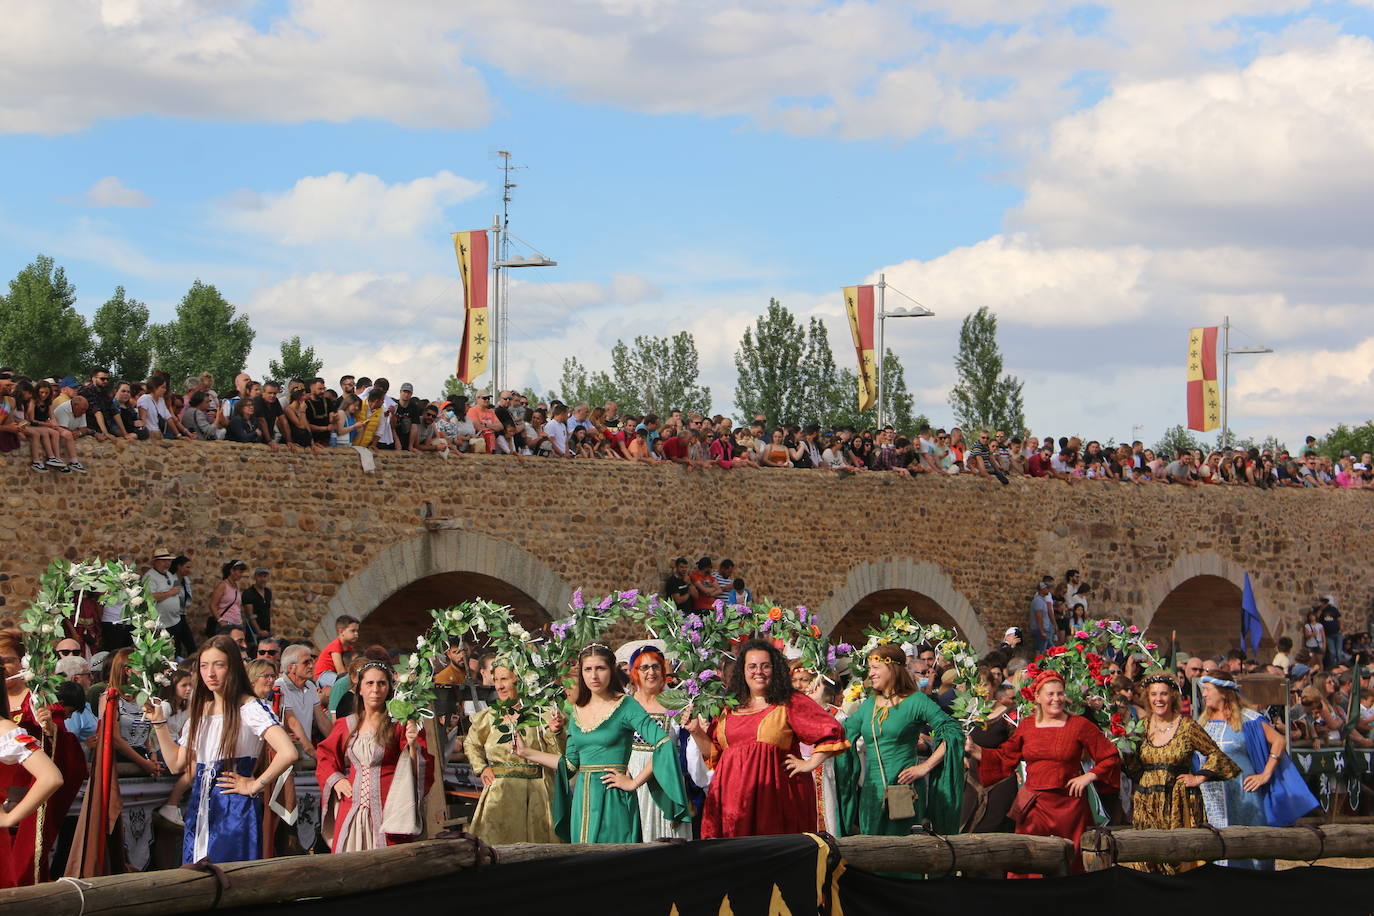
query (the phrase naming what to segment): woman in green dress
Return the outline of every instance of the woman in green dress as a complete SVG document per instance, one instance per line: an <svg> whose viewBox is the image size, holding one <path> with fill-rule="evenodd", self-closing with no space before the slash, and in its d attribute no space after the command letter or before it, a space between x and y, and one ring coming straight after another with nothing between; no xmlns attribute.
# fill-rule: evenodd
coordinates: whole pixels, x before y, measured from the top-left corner
<svg viewBox="0 0 1374 916"><path fill-rule="evenodd" d="M633 843L641 841L641 822L635 791L648 782L650 791L666 818L677 822L691 819L683 781L677 769L677 748L672 740L632 697L626 696L614 653L604 645L594 643L579 653L577 691L565 749L562 756L529 748L518 735L514 741L516 755L556 771L552 808L555 829L562 841L576 843ZM634 778L626 773L636 732L652 751L652 758ZM655 771L669 775L661 779Z"/></svg>
<svg viewBox="0 0 1374 916"><path fill-rule="evenodd" d="M928 819L937 834L959 833L964 780L963 753L964 735L959 725L918 688L906 666L905 655L897 645L880 645L868 656L868 677L872 691L843 724L852 746L862 737L866 770L857 797L857 817L846 816L846 825L857 821L859 835L908 835L912 827ZM907 800L887 791L892 786L912 786L912 816L892 817L890 811L901 812ZM918 761L917 744L922 732L928 732L934 749L924 761ZM836 774L852 787L857 780L853 774L855 760ZM840 799L855 799L854 793L840 789ZM928 776L924 789L918 784Z"/></svg>

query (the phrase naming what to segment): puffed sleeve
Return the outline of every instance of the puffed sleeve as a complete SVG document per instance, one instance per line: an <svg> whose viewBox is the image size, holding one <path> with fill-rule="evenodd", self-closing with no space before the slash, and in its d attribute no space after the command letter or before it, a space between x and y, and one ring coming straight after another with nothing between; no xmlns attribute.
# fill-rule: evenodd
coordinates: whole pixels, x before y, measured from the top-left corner
<svg viewBox="0 0 1374 916"><path fill-rule="evenodd" d="M21 727L15 727L0 736L0 763L11 765L19 765L25 762L34 751L39 749L39 743Z"/></svg>
<svg viewBox="0 0 1374 916"><path fill-rule="evenodd" d="M469 730L464 739L464 751L473 773L479 774L487 768L489 762L486 756L485 745L492 729L492 712L489 708L480 711L472 717Z"/></svg>
<svg viewBox="0 0 1374 916"><path fill-rule="evenodd" d="M788 702L787 711L788 724L801 741L813 747L813 753L820 752L834 755L848 748L850 743L846 736L846 728L837 719L809 697L799 692L794 692Z"/></svg>
<svg viewBox="0 0 1374 916"><path fill-rule="evenodd" d="M1190 718L1181 717L1181 725L1185 730L1184 738L1190 750L1204 758L1195 768L1195 772L1212 780L1222 781L1231 779L1240 774L1240 767L1220 749L1202 727Z"/></svg>
<svg viewBox="0 0 1374 916"><path fill-rule="evenodd" d="M1119 790L1121 766L1121 757L1116 747L1105 736L1101 730L1086 718L1074 716L1071 723L1077 728L1079 738L1094 763L1090 771L1096 775L1098 792L1115 792Z"/></svg>
<svg viewBox="0 0 1374 916"><path fill-rule="evenodd" d="M254 737L261 738L268 729L274 726L281 727L281 722L263 700L255 698L242 706L240 710L241 723L251 730Z"/></svg>
<svg viewBox="0 0 1374 916"><path fill-rule="evenodd" d="M672 737L632 698L628 697L622 701L625 708L624 721L652 750L652 774L649 786L650 794L666 818L675 822L690 821L691 815L684 779L678 763L677 747Z"/></svg>
<svg viewBox="0 0 1374 916"><path fill-rule="evenodd" d="M985 786L990 786L1010 776L1022 760L1024 743L1029 729L1033 727L1032 721L1029 717L1022 720L1008 739L997 747L983 748L978 773L980 782Z"/></svg>

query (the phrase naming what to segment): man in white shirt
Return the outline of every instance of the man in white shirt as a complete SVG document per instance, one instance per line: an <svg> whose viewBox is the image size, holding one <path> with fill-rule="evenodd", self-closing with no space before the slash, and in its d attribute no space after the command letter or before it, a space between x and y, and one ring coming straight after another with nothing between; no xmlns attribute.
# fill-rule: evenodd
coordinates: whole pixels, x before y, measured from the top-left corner
<svg viewBox="0 0 1374 916"><path fill-rule="evenodd" d="M567 417L568 413L566 405L558 404L553 409L553 418L544 426L544 432L548 436L552 451L552 457L563 458L568 457L568 441L570 432L567 423Z"/></svg>
<svg viewBox="0 0 1374 916"><path fill-rule="evenodd" d="M153 559L151 568L144 574L143 579L148 585L158 612L158 625L170 632L182 618L181 601L182 586L180 580L170 572L170 565L177 558L175 554L163 552L156 555Z"/></svg>

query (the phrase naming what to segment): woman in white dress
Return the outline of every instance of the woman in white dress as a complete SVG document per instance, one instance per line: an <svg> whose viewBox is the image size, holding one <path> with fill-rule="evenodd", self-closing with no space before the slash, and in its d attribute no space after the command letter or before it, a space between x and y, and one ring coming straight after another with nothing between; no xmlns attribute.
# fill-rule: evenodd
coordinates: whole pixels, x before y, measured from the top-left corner
<svg viewBox="0 0 1374 916"><path fill-rule="evenodd" d="M635 651L630 660L630 679L634 689L634 697L654 721L658 723L671 738L675 747L680 746L678 711L665 709L658 699L665 687L666 659L662 651L653 645L646 645ZM651 795L647 782L636 790L641 822L641 838L645 843L664 838L692 839L692 821L674 821L667 819ZM636 734L628 766L628 774L635 778L653 758L653 750Z"/></svg>
<svg viewBox="0 0 1374 916"><path fill-rule="evenodd" d="M196 678L189 705L191 713L178 737L172 735L160 701L152 701L144 707L169 770L177 774L191 765L195 767L185 819L183 863L194 863L208 858L212 862L249 861L261 857L262 793L295 763L299 755L290 737L265 702L253 695L238 646L226 634L210 638L199 652ZM275 753L275 758L259 777L253 775L264 740Z"/></svg>

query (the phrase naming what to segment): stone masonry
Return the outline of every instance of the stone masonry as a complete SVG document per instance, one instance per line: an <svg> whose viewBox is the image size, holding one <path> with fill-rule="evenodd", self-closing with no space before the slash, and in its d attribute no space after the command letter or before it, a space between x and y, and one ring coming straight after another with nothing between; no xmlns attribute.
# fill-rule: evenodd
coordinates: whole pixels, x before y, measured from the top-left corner
<svg viewBox="0 0 1374 916"><path fill-rule="evenodd" d="M1295 633L1301 614L1319 594L1332 593L1351 622L1363 629L1374 592L1374 491L1268 492L1245 488L1112 485L1017 479L1007 487L974 478L900 479L890 475L791 470L689 471L677 466L480 456L444 460L431 455L381 454L374 475L363 474L351 449L300 457L237 444L145 443L135 446L92 444L85 452L89 475L35 475L14 454L0 464L4 514L11 538L0 565L9 618L36 592L38 575L52 558L128 554L142 566L163 548L192 556L197 599L192 622L198 630L221 563L234 557L272 569L278 632L330 639L333 618L345 612L364 619L384 605L373 624L399 642L398 614L420 621L425 606L402 607L480 592L483 582L534 618L561 614L575 586L594 594L622 588L658 589L675 555L733 557L755 594L816 609L827 626L849 636L880 611L910 605L920 617L957 624L980 649L996 643L1004 626L1024 623L1034 580L1075 567L1097 588L1092 611L1148 625L1162 606L1186 649L1220 651L1237 642L1240 584L1249 571L1269 636Z"/></svg>

